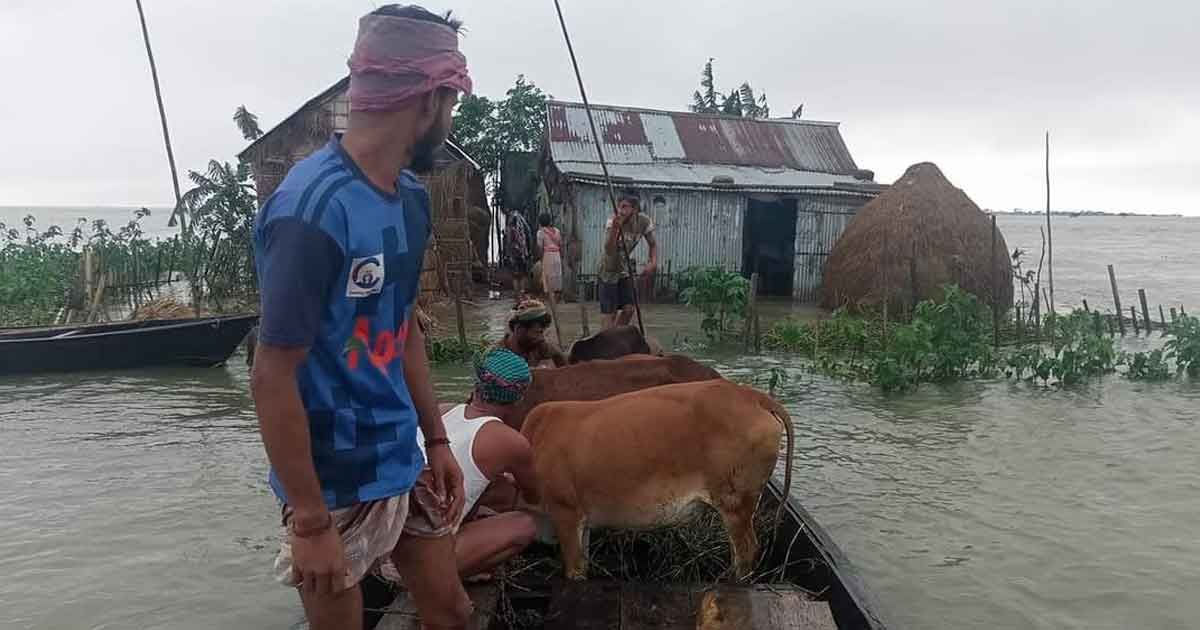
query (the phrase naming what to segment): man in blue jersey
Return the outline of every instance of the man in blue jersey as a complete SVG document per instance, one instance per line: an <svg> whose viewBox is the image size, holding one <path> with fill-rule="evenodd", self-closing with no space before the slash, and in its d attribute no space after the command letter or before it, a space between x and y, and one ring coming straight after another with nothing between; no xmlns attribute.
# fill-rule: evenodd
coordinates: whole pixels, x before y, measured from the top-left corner
<svg viewBox="0 0 1200 630"><path fill-rule="evenodd" d="M413 312L430 226L429 195L412 172L431 169L434 150L446 140L459 93L469 93L471 85L457 42L458 22L414 6L387 5L363 17L350 62L350 114L347 132L293 167L255 219L255 254L261 294L261 327L251 383L262 437L271 466L270 484L282 503L284 535L276 565L281 580L298 588L312 630L362 627L361 579L389 556L400 572L427 628L465 628L472 608L457 574L451 530L464 506L463 475L452 454L433 393L423 334ZM416 444L418 424L424 436L425 458Z"/></svg>

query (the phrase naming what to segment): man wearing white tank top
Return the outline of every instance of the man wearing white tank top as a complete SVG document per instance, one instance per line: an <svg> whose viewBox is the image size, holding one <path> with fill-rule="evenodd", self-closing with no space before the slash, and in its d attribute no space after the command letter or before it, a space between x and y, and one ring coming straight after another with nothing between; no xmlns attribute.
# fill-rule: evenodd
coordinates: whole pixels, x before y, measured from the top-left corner
<svg viewBox="0 0 1200 630"><path fill-rule="evenodd" d="M537 505L538 499L529 443L520 433L505 423L531 381L532 374L525 360L509 350L497 348L490 351L477 361L475 388L468 403L454 406L442 405L442 417L450 447L464 474L465 515L455 525L455 552L459 576L466 578L484 573L513 557L530 544L537 534L536 520L530 513L515 509L519 491L528 503ZM479 517L482 507L499 513L491 516ZM422 446L426 441L419 434L417 443Z"/></svg>

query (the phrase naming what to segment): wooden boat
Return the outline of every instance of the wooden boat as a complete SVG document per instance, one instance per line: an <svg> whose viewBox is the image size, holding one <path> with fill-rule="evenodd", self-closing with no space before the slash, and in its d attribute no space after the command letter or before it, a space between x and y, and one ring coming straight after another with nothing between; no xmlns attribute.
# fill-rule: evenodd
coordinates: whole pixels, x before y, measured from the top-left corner
<svg viewBox="0 0 1200 630"><path fill-rule="evenodd" d="M785 501L783 516L773 535L759 537L764 547L759 568L766 568L752 583L742 585L725 582L676 583L615 580L598 576L595 566L596 540L592 540L593 569L591 579L577 583L521 569L528 577L514 575L510 565L508 577L467 588L475 605L474 627L487 630L545 629L630 630L746 630L759 629L880 630L887 627L865 585L827 533L798 502L784 494L777 481L772 480L760 506L760 514L774 515L780 501ZM402 592L398 597L383 583L371 577L363 583L367 626L383 630L406 630L419 628L413 607ZM555 549L535 544L517 562L527 568L539 562L554 562ZM624 550L630 563L657 562L635 546Z"/></svg>
<svg viewBox="0 0 1200 630"><path fill-rule="evenodd" d="M147 320L49 328L20 328L0 331L0 375L38 372L133 368L160 365L212 366L227 360L257 321L258 315L239 315L235 316L163 320Z"/></svg>

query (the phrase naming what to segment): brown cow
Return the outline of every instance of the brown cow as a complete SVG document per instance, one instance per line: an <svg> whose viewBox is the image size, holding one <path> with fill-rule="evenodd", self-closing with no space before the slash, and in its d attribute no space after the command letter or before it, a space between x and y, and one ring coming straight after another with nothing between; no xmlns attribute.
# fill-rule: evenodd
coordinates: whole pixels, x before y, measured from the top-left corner
<svg viewBox="0 0 1200 630"><path fill-rule="evenodd" d="M569 364L602 359L614 359L633 354L646 354L661 355L663 350L657 342L649 338L643 337L639 329L633 326L616 326L578 340L571 346L568 358Z"/></svg>
<svg viewBox="0 0 1200 630"><path fill-rule="evenodd" d="M699 501L718 509L729 536L738 578L750 576L759 547L753 524L757 502L775 467L781 433L786 433L787 445L784 486L790 488L794 437L790 417L780 404L759 391L722 379L669 385L629 393L600 401L543 403L529 414L522 431L531 444L544 509L553 524L568 579L583 579L586 575L586 532L589 527L646 528L680 522Z"/></svg>
<svg viewBox="0 0 1200 630"><path fill-rule="evenodd" d="M582 401L597 400L632 391L668 384L717 379L722 378L717 371L685 356L673 355L658 357L643 355L631 355L619 360L600 360L558 368L537 370L530 386L512 414L512 426L519 430L527 414L539 404L551 401Z"/></svg>

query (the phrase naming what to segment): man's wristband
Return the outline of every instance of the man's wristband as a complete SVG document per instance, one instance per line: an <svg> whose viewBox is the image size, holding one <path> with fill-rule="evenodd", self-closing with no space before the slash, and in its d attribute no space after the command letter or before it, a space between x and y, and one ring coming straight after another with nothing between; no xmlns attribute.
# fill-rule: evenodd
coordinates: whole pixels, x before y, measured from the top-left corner
<svg viewBox="0 0 1200 630"><path fill-rule="evenodd" d="M334 524L332 513L326 512L326 518L324 523L318 526L310 528L302 529L297 526L294 517L289 523L289 529L292 536L299 538L312 538L324 533L332 528Z"/></svg>
<svg viewBox="0 0 1200 630"><path fill-rule="evenodd" d="M426 439L424 444L427 450L436 446L446 446L448 447L451 443L448 437L438 437Z"/></svg>

